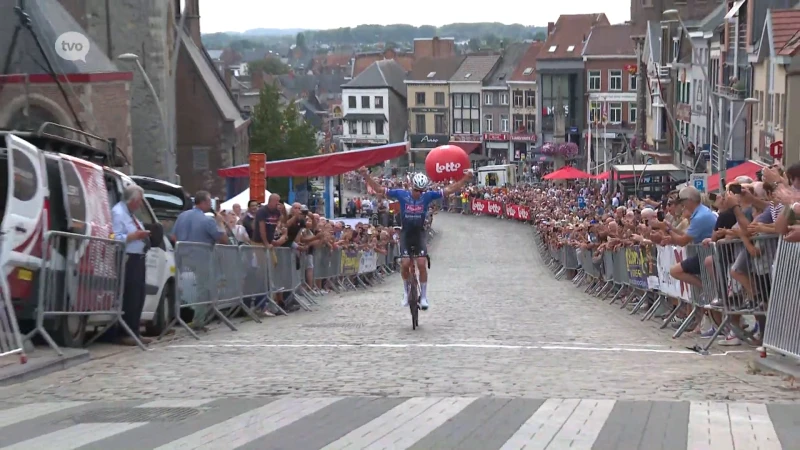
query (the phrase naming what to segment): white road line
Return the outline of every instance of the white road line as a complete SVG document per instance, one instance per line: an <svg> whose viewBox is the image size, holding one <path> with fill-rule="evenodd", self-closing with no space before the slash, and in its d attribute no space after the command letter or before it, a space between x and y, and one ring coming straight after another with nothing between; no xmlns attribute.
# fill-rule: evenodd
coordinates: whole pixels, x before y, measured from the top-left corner
<svg viewBox="0 0 800 450"><path fill-rule="evenodd" d="M570 417L581 401L577 399L551 399L544 402L541 406L515 433L501 448L501 450L545 450Z"/></svg>
<svg viewBox="0 0 800 450"><path fill-rule="evenodd" d="M53 402L49 403L35 403L17 407L6 410L0 411L0 428L4 427L51 414L67 409L77 407L86 404L86 402Z"/></svg>
<svg viewBox="0 0 800 450"><path fill-rule="evenodd" d="M338 401L342 398L284 398L270 403L262 407L252 410L179 439L162 446L156 450L162 450L186 448L198 450L203 449L232 449L249 443Z"/></svg>
<svg viewBox="0 0 800 450"><path fill-rule="evenodd" d="M455 348L478 349L517 350L545 350L568 351L599 352L644 353L676 355L691 355L700 356L697 352L689 350L625 347L595 347L548 345L514 345L492 344L435 344L413 343L367 343L361 344L343 343L319 344L291 343L283 344L235 343L230 344L222 343L205 343L201 344L174 344L166 347L175 349L186 348L340 348L344 349L359 348ZM712 356L722 356L735 353L749 353L749 351L729 351L724 353L708 355Z"/></svg>
<svg viewBox="0 0 800 450"><path fill-rule="evenodd" d="M75 425L68 428L50 433L3 448L2 450L28 450L32 449L41 450L73 450L136 428L146 425L146 421L141 423L88 423Z"/></svg>
<svg viewBox="0 0 800 450"><path fill-rule="evenodd" d="M590 450L599 435L615 404L615 400L581 400L570 417L548 446L547 449L557 449L568 448L572 450Z"/></svg>
<svg viewBox="0 0 800 450"><path fill-rule="evenodd" d="M472 398L450 398L416 397L408 400L323 448L323 450L364 449L383 449L388 448L400 450L408 448L462 410L476 399Z"/></svg>
<svg viewBox="0 0 800 450"><path fill-rule="evenodd" d="M690 409L688 431L688 449L695 450L735 450L732 439L730 422L727 404L723 403L703 401L705 402L691 402Z"/></svg>
<svg viewBox="0 0 800 450"><path fill-rule="evenodd" d="M782 446L770 418L766 405L749 403L728 404L728 410L734 447L738 450L752 449L757 450L781 450Z"/></svg>
<svg viewBox="0 0 800 450"><path fill-rule="evenodd" d="M137 408L196 408L215 401L218 399L167 399L157 400L137 406Z"/></svg>

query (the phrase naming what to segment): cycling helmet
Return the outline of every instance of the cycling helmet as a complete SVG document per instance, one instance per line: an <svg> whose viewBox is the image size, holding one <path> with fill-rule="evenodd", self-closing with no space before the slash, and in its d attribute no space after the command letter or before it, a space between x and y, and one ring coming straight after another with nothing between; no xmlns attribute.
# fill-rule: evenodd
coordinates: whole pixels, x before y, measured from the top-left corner
<svg viewBox="0 0 800 450"><path fill-rule="evenodd" d="M412 185L413 189L418 190L424 190L428 188L430 184L430 180L425 174L421 173L415 173L412 178Z"/></svg>

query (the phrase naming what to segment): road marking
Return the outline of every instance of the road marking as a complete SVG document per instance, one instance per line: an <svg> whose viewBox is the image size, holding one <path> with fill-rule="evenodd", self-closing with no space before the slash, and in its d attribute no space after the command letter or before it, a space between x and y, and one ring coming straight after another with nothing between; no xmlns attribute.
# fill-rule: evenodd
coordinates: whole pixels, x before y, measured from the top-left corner
<svg viewBox="0 0 800 450"><path fill-rule="evenodd" d="M86 404L86 402L53 402L49 403L35 403L17 407L6 410L0 411L0 428L15 424L47 415Z"/></svg>
<svg viewBox="0 0 800 450"><path fill-rule="evenodd" d="M338 440L326 446L323 450L360 449L384 449L389 448L399 450L408 448L453 417L475 400L475 398L426 398L412 398L364 425L352 431Z"/></svg>
<svg viewBox="0 0 800 450"><path fill-rule="evenodd" d="M466 344L462 343L440 344L410 343L369 343L357 344L349 343L315 344L301 343L271 344L241 343L204 343L200 344L171 344L166 348L454 348L477 349L522 350L549 350L572 351L607 352L652 353L683 355L700 355L696 351L689 350L625 347L591 347L559 345L515 345L493 344ZM744 349L743 351L727 351L723 353L712 354L707 356L723 356L736 353L751 353Z"/></svg>
<svg viewBox="0 0 800 450"><path fill-rule="evenodd" d="M161 400L157 400L137 406L139 408L196 408L215 401L218 399L163 399Z"/></svg>
<svg viewBox="0 0 800 450"><path fill-rule="evenodd" d="M515 433L503 446L500 450L545 450L573 413L581 401L577 399L550 399L545 402Z"/></svg>
<svg viewBox="0 0 800 450"><path fill-rule="evenodd" d="M75 425L68 428L50 433L3 448L2 450L28 450L32 449L43 450L73 450L136 428L146 425L147 422L139 423L87 423Z"/></svg>
<svg viewBox="0 0 800 450"><path fill-rule="evenodd" d="M695 450L733 450L746 449L769 450L781 450L782 446L773 425L766 406L762 404L742 403L732 404L716 402L691 402L688 430L688 448Z"/></svg>
<svg viewBox="0 0 800 450"><path fill-rule="evenodd" d="M319 410L341 399L337 397L325 398L295 398L287 397L211 426L160 447L156 450L164 450L180 448L205 449L236 448L247 444Z"/></svg>

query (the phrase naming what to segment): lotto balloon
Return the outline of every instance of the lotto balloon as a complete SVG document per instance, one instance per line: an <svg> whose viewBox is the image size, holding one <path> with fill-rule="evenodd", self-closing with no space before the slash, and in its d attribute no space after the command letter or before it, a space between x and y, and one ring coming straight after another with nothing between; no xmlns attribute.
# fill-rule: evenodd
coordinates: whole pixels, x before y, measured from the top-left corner
<svg viewBox="0 0 800 450"><path fill-rule="evenodd" d="M435 182L439 182L456 179L460 179L464 176L464 171L470 168L469 158L462 148L455 145L444 145L432 149L426 157L425 166L428 177Z"/></svg>

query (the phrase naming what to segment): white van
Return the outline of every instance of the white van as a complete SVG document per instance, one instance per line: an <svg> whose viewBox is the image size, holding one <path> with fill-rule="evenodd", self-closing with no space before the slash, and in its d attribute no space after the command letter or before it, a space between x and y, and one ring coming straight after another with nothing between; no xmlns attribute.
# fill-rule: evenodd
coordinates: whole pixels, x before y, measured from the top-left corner
<svg viewBox="0 0 800 450"><path fill-rule="evenodd" d="M478 168L477 173L478 185L482 187L503 187L507 185L515 185L517 182L517 167L512 164L506 164L502 165L491 165Z"/></svg>
<svg viewBox="0 0 800 450"><path fill-rule="evenodd" d="M110 208L119 201L126 186L136 184L130 177L108 166L119 164L113 142L57 124L45 123L36 132L0 131L0 173L5 174L6 182L0 184L0 230L5 238L0 250L0 269L8 281L13 305L23 331L32 327L38 303L39 273L42 263L44 233L48 231L62 231L108 238L111 232ZM154 334L164 328L172 316L175 266L173 248L149 205L146 201L136 215L151 232L151 248L147 256L146 292L147 296L142 321ZM82 346L87 328L101 325L108 318L65 315L56 317L45 324L52 337L62 346ZM100 145L92 145L62 136L71 135Z"/></svg>

